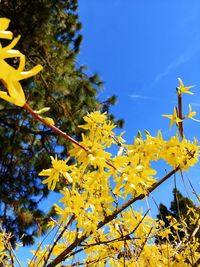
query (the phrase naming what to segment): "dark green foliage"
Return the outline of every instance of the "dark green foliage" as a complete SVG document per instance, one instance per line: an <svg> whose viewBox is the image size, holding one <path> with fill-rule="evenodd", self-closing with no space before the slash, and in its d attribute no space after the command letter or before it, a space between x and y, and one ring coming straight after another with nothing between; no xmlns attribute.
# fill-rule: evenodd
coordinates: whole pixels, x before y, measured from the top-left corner
<svg viewBox="0 0 200 267"><path fill-rule="evenodd" d="M46 114L54 119L58 127L77 139L79 138L78 124L82 124L82 118L86 112L96 109L109 110L109 106L115 103L115 98L112 97L101 104L97 98L97 94L103 85L97 74L88 77L85 66L79 66L76 61L82 39L80 34L81 26L77 12L78 0L40 0L36 1L30 0L9 0L0 2L0 17L6 17L12 20L9 29L16 35L21 34L21 39L16 48L26 55L26 70L38 64L43 65L44 70L35 77L23 82L23 86L26 95L27 101L31 107L37 110L43 107L50 107L50 111ZM50 167L49 156L56 153L65 158L70 144L53 132L32 119L24 110L11 105L1 100L0 105L0 135L1 139L0 148L0 218L6 231L14 234L13 240L21 238L24 245L34 243L34 237L45 231L48 218L55 215L53 211L47 215L38 208L39 202L49 194L47 187L42 184L42 178L37 175L41 170ZM19 62L15 59L10 62L16 66ZM117 123L122 126L122 120Z"/></svg>
<svg viewBox="0 0 200 267"><path fill-rule="evenodd" d="M156 217L160 220L163 220L165 224L163 228L168 228L169 226L172 233L173 234L169 234L169 241L173 244L175 240L174 237L178 237L178 240L182 240L185 235L191 236L195 230L196 228L197 230L198 225L193 222L192 222L191 218L194 218L194 214L189 210L192 208L199 214L200 217L200 212L197 206L193 203L191 199L188 198L183 196L180 192L180 191L175 188L173 190L173 199L171 202L169 211L166 206L161 203L159 206L159 213ZM186 230L184 227L176 232L175 231L173 227L170 227L170 221L167 217L167 216L171 216L177 220L181 225L184 220L186 224ZM156 238L156 243L165 242L166 240L165 238L157 237ZM200 238L200 231L198 231L197 237Z"/></svg>

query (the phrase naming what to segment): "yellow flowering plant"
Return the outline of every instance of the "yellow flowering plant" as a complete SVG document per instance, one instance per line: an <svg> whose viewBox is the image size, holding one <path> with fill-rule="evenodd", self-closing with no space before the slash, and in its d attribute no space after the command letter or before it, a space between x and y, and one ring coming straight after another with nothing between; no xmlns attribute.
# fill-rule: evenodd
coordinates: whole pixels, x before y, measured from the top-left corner
<svg viewBox="0 0 200 267"><path fill-rule="evenodd" d="M43 69L41 65L34 66L34 68L28 71L23 71L25 64L25 56L17 50L13 49L21 37L19 36L13 39L10 44L4 47L0 43L0 80L3 85L7 90L7 92L3 91L0 91L0 98L1 98L18 106L22 106L26 103L24 93L19 81L33 76ZM5 18L0 18L0 38L8 39L12 39L13 36L11 32L7 31L8 26L10 21ZM10 58L19 58L19 65L17 70L4 60Z"/></svg>
<svg viewBox="0 0 200 267"><path fill-rule="evenodd" d="M31 77L36 74L43 68L39 65L28 71L23 71L25 64L25 56L13 48L19 40L18 36L6 47L0 46L0 80L3 86L7 91L0 91L0 98L18 106L22 107L35 118L73 144L73 148L69 152L69 157L73 159L72 163L68 165L69 159L64 160L51 156L51 168L40 171L39 175L44 176L43 182L53 191L60 178L66 182L60 193L62 199L54 206L59 217L57 222L50 218L48 225L51 230L57 229L53 243L44 245L38 244L38 249L34 251L32 259L28 260L27 266L31 267L76 266L82 265L87 266L133 266L137 267L152 266L199 266L199 241L196 230L199 224L199 212L191 211L195 215L191 218L195 228L192 235L185 234L184 239L180 241L178 235L176 245L169 242L172 226L175 232L184 228L185 222L171 219L170 228L165 228L162 220L158 221L151 217L148 209L145 213L134 210L132 204L147 197L164 182L175 174L190 169L198 162L199 154L199 144L197 140L190 141L185 138L183 132L183 120L197 115L189 107L189 114L184 117L182 113L182 93L189 93L191 86L185 87L179 78L180 85L177 90L178 96L178 106L174 110L173 115L164 115L171 120L170 126L176 123L180 135L172 136L169 140L165 140L160 131L155 137L147 132L143 138L140 134L131 145L126 143L121 134L117 135L114 130L115 126L107 117L105 113L97 111L87 114L84 118L85 124L78 126L83 129L82 140L78 142L55 126L51 118L44 118L40 115L48 110L48 107L35 112L26 102L23 90L20 84L20 80ZM15 253L5 238L7 234L2 231L0 238L0 259L4 266L14 266L14 260L18 261ZM161 159L172 168L161 178L156 177L155 163ZM0 38L12 40L12 33L7 30L9 23L9 19L1 18L0 23ZM17 69L6 63L5 58L19 57L19 65ZM155 235L168 240L158 244L154 243ZM80 263L75 257L78 253L82 253L84 259ZM112 147L117 147L117 152L113 154L109 152Z"/></svg>

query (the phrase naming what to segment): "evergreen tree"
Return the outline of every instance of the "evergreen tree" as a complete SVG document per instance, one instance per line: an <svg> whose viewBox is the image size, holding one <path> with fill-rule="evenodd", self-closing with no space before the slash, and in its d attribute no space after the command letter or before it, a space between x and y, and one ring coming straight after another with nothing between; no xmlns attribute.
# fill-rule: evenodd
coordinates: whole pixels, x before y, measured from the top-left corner
<svg viewBox="0 0 200 267"><path fill-rule="evenodd" d="M191 199L188 198L183 196L180 192L180 191L175 188L173 190L173 199L171 202L169 211L166 206L161 203L159 206L159 213L157 216L158 219L163 221L164 223L164 227L169 228L170 228L171 232L171 234L169 234L169 241L173 243L175 241L175 237L178 237L178 239L182 240L186 234L190 236L195 232L193 231L198 231L198 235L197 233L198 239L200 236L200 232L198 226L198 222L194 222L193 217L194 219L194 212L198 212L200 216L200 211L198 207L193 203ZM182 223L183 227L175 232L174 227L170 225L171 220L169 216L176 219L178 222ZM163 242L167 241L165 240L167 239L156 236L156 243Z"/></svg>
<svg viewBox="0 0 200 267"><path fill-rule="evenodd" d="M88 77L86 67L78 65L76 61L82 39L80 32L81 26L78 16L78 0L40 0L36 1L30 0L5 0L0 2L0 17L6 17L11 19L10 29L16 36L20 34L23 41L19 41L17 48L26 55L28 62L26 62L27 69L39 63L44 67L44 71L35 78L23 83L28 103L36 110L45 107L51 107L47 115L54 119L59 128L78 139L79 135L77 125L81 123L82 118L85 113L94 109L101 109L108 112L110 104L116 103L116 97L111 97L101 104L97 98L97 94L103 85L97 74ZM49 155L59 154L62 158L66 157L68 144L50 130L27 117L24 111L2 101L0 101L0 134L1 138L0 149L0 177L1 181L0 194L0 218L6 231L13 233L13 243L20 237L24 245L33 244L35 236L45 232L47 219L55 214L53 210L46 214L38 208L38 203L48 195L48 188L42 184L41 178L37 174L44 168L49 167ZM15 58L11 63L17 67L19 61ZM123 121L117 121L121 125Z"/></svg>

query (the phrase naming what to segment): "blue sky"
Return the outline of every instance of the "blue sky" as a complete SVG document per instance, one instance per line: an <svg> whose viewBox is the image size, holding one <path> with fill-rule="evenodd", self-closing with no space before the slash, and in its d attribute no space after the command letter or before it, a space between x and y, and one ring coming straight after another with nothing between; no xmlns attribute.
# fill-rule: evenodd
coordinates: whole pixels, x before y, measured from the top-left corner
<svg viewBox="0 0 200 267"><path fill-rule="evenodd" d="M81 50L80 57L80 62L88 66L91 72L98 72L105 83L105 89L103 97L105 97L115 94L119 96L119 103L113 110L116 116L125 118L127 132L135 133L135 130L146 128L154 130L161 127L165 127L166 122L162 123L163 119L159 115L171 111L170 101L175 101L175 88L178 84L177 77L181 77L186 84L197 84L197 91L200 79L199 75L200 51L200 22L199 17L200 5L199 1L169 1L154 0L150 1L120 0L80 0L80 19L83 24L83 32L84 39ZM195 99L198 102L200 95L196 94Z"/></svg>
<svg viewBox="0 0 200 267"><path fill-rule="evenodd" d="M78 62L89 67L89 74L97 72L105 83L105 91L99 95L103 99L114 94L118 96L118 104L112 110L116 117L125 119L125 138L129 143L133 142L133 136L137 135L137 131L147 129L153 136L161 129L166 139L175 133L175 128L169 130L169 120L160 115L165 114L172 114L177 101L175 88L179 85L177 78L181 77L185 85L197 85L193 88L194 96L184 95L183 102L186 114L188 110L188 106L190 102L200 119L200 0L184 0L150 0L80 0L79 14L83 27L82 33L84 38ZM172 197L171 191L174 185L173 178L155 192L156 200L169 204ZM193 121L185 121L185 134L188 139L194 136L200 139L200 124ZM187 174L191 178L196 190L200 193L199 182L200 167L197 166ZM182 180L177 182L184 195L186 195ZM159 173L162 173L162 165L159 164Z"/></svg>
<svg viewBox="0 0 200 267"><path fill-rule="evenodd" d="M105 83L105 90L99 94L100 99L104 99L114 94L118 96L118 104L112 110L116 117L125 119L125 138L129 144L133 141L133 137L137 135L137 131L147 129L153 136L161 129L166 139L175 133L175 129L169 130L169 120L160 115L173 113L173 108L176 103L176 96L175 89L178 84L177 78L181 77L185 85L197 85L193 90L194 96L185 95L183 100L186 113L188 109L188 103L193 104L193 108L199 113L200 120L200 0L194 0L124 0L79 0L79 13L83 28L82 33L84 38L77 64L87 65L89 74L97 72ZM173 179L170 179L153 194L158 203L162 202L168 205L172 199ZM195 136L200 140L200 124L188 120L185 124L185 133L188 138ZM200 193L199 181L200 169L199 164L184 176L188 187L187 176L190 178L198 193ZM187 194L181 179L177 176L177 183L183 194ZM158 168L159 174L165 174L164 166L159 163ZM154 216L158 213L151 199L150 204ZM51 199L43 206L48 207L51 203ZM27 249L22 249L22 253L27 253ZM20 259L24 260L24 255L20 254ZM192 197L191 190L188 188L188 193ZM135 207L139 209L141 203Z"/></svg>

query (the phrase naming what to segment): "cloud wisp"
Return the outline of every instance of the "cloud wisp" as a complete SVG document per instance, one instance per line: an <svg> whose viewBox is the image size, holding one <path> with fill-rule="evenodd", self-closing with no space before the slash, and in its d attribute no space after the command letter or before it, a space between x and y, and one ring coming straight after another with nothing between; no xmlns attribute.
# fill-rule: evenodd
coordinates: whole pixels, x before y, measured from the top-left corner
<svg viewBox="0 0 200 267"><path fill-rule="evenodd" d="M193 46L186 50L184 54L183 54L178 57L173 61L161 72L157 75L149 87L150 88L152 88L166 76L170 73L171 70L175 68L184 63L185 63L191 59L200 49L199 42L198 45Z"/></svg>
<svg viewBox="0 0 200 267"><path fill-rule="evenodd" d="M131 98L137 100L137 99L150 100L156 100L156 98L145 96L137 94L130 94L132 95L127 95Z"/></svg>

